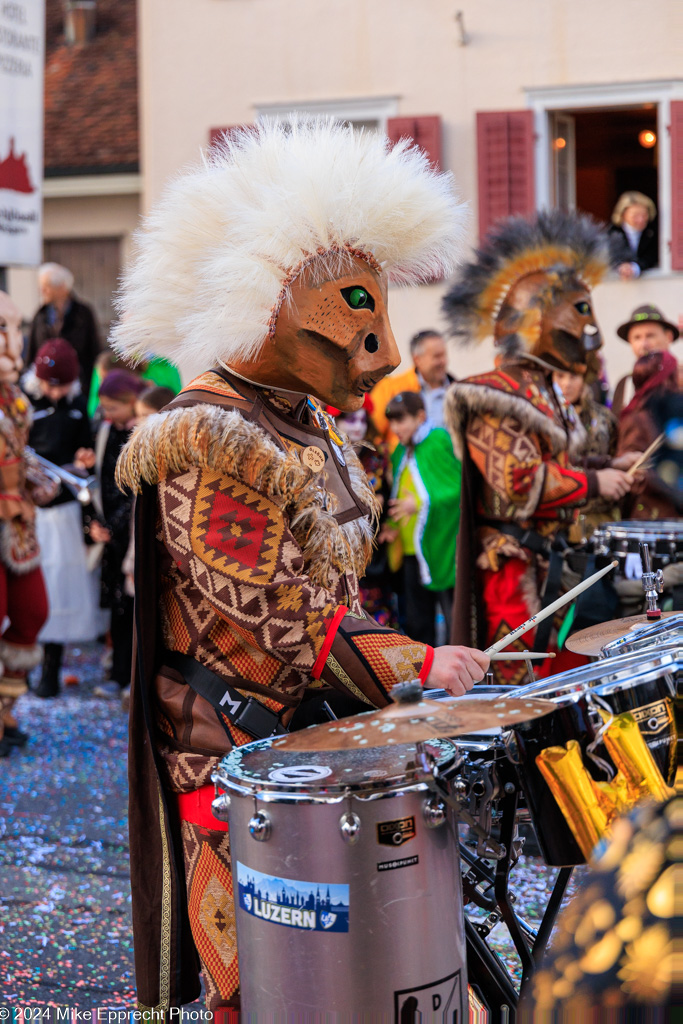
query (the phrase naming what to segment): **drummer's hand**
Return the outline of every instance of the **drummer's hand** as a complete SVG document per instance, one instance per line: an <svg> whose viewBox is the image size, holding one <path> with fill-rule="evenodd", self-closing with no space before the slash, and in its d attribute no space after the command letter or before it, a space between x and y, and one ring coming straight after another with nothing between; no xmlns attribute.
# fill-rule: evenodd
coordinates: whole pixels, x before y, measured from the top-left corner
<svg viewBox="0 0 683 1024"><path fill-rule="evenodd" d="M483 680L491 659L483 652L463 646L442 646L434 649L434 660L425 684L426 688L442 688L454 696L460 696L472 689L474 683Z"/></svg>
<svg viewBox="0 0 683 1024"><path fill-rule="evenodd" d="M597 471L598 488L600 496L612 500L619 500L630 491L634 483L634 478L629 476L624 472L618 469L609 468Z"/></svg>
<svg viewBox="0 0 683 1024"><path fill-rule="evenodd" d="M74 456L74 464L77 468L86 470L95 467L96 455L93 449L81 447L76 452Z"/></svg>
<svg viewBox="0 0 683 1024"><path fill-rule="evenodd" d="M631 468L641 457L643 453L635 451L629 451L610 461L610 468L625 471Z"/></svg>

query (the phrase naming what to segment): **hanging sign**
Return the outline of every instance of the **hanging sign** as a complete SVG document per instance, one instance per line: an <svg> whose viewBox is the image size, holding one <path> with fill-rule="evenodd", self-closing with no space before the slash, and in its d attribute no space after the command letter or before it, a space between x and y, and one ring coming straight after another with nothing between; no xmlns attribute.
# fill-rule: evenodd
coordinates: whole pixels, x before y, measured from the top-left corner
<svg viewBox="0 0 683 1024"><path fill-rule="evenodd" d="M45 0L0 0L0 266L38 266L42 259L42 201L41 188L43 172L43 92L45 37Z"/></svg>

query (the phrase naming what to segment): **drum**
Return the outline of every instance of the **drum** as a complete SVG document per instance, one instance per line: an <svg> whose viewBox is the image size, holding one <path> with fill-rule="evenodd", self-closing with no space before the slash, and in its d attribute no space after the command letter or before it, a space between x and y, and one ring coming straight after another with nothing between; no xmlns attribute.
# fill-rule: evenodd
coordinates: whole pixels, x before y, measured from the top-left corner
<svg viewBox="0 0 683 1024"><path fill-rule="evenodd" d="M673 782L676 769L677 733L674 714L675 677L680 670L679 652L665 650L638 653L596 662L517 689L517 696L550 699L558 705L556 712L515 727L513 742L508 742L508 755L517 763L520 780L544 859L549 865L570 866L586 862L571 831L536 763L536 756L550 746L565 746L571 739L579 742L586 767L597 781L606 781L608 777L587 754L587 749L596 738L602 723L594 697L600 698L615 713L632 712L657 765L668 785ZM604 760L609 760L606 750L600 744L594 753Z"/></svg>
<svg viewBox="0 0 683 1024"><path fill-rule="evenodd" d="M618 558L620 565L619 571L621 575L630 578L635 578L641 576L641 567L639 553L639 543L648 542L653 571L683 561L683 521L673 520L647 521L631 520L633 521L609 522L600 525L593 535L594 550L596 554Z"/></svg>
<svg viewBox="0 0 683 1024"><path fill-rule="evenodd" d="M601 658L611 657L670 646L678 646L683 647L683 612L654 622L640 624L636 627L628 630L623 636L611 641L603 646L600 654Z"/></svg>
<svg viewBox="0 0 683 1024"><path fill-rule="evenodd" d="M271 749L271 740L261 740L233 750L220 764L213 778L219 793L215 807L228 803L243 1019L271 1021L275 1007L282 1018L309 1024L339 1020L466 1020L467 979L457 822L451 809L429 789L416 762L416 748L412 745L310 754ZM424 744L444 775L454 771L460 759L455 745L445 740Z"/></svg>

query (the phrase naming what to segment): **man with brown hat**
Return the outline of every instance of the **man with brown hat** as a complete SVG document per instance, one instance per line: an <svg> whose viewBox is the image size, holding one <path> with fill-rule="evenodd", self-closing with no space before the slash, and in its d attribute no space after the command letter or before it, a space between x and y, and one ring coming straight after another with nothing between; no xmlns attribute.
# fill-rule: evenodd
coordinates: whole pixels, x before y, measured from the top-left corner
<svg viewBox="0 0 683 1024"><path fill-rule="evenodd" d="M667 320L661 311L653 304L646 304L635 308L629 321L619 326L617 333L620 338L629 343L636 359L653 352L667 352L679 335L679 329ZM634 396L634 387L631 374L627 374L616 384L612 405L613 412L617 417Z"/></svg>

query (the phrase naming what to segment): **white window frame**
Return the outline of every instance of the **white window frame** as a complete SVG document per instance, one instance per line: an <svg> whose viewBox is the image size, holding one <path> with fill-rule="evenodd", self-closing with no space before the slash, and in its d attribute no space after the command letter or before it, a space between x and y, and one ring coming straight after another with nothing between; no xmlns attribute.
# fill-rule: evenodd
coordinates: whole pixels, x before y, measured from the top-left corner
<svg viewBox="0 0 683 1024"><path fill-rule="evenodd" d="M552 123L551 112L566 109L581 109L632 106L652 103L657 105L657 129L659 152L658 171L659 267L648 272L648 276L671 276L671 199L672 189L671 170L670 101L683 99L683 79L672 79L624 83L594 84L525 89L527 107L534 111L536 209L549 208L552 204L553 174L552 151Z"/></svg>
<svg viewBox="0 0 683 1024"><path fill-rule="evenodd" d="M254 103L256 119L277 117L285 120L295 114L330 115L343 121L377 121L379 130L386 135L388 119L398 116L399 96L382 96L377 97L331 100L264 103Z"/></svg>

